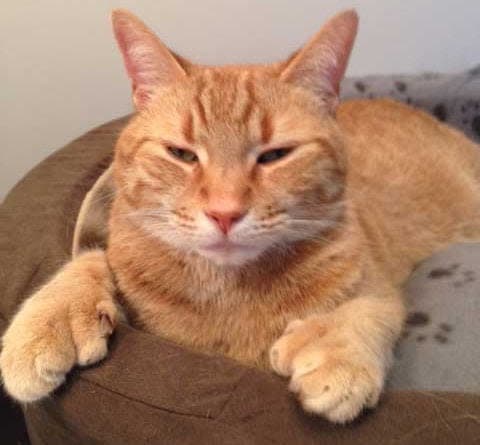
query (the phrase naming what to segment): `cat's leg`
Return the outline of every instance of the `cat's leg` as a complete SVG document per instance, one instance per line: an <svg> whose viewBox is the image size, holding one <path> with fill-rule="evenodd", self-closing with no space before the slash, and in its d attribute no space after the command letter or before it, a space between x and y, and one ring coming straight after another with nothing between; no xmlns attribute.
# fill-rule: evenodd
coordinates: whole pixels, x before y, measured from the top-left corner
<svg viewBox="0 0 480 445"><path fill-rule="evenodd" d="M2 339L3 348L0 357L0 368L4 387L11 396L19 401L26 402L37 400L47 395L64 382L66 374L76 365L89 365L102 359L107 354L107 341L114 328L119 316L119 312L113 300L114 287L104 252L99 250L84 253L61 269L54 277L23 304L12 320Z"/></svg>
<svg viewBox="0 0 480 445"><path fill-rule="evenodd" d="M366 407L372 407L376 405L384 385L385 377L392 360L394 343L400 334L405 316L405 310L400 296L393 289L388 295L376 296L359 296L343 304L329 314L312 316L304 320L295 320L288 325L284 333L271 348L270 359L273 369L281 375L290 377L290 389L297 393L305 410L325 417L331 421L341 423L351 421Z"/></svg>

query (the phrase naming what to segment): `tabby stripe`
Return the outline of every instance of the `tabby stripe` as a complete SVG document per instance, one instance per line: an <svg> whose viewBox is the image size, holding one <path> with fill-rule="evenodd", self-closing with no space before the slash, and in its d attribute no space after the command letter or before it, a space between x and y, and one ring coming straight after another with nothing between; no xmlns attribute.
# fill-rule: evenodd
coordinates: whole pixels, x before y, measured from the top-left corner
<svg viewBox="0 0 480 445"><path fill-rule="evenodd" d="M268 112L265 111L262 117L260 125L261 129L261 140L263 144L265 144L269 143L273 133L273 127L271 119L268 113Z"/></svg>
<svg viewBox="0 0 480 445"><path fill-rule="evenodd" d="M247 100L241 118L241 122L247 125L250 119L252 114L255 101L255 95L253 83L250 77L245 82L245 90L247 94Z"/></svg>
<svg viewBox="0 0 480 445"><path fill-rule="evenodd" d="M196 107L198 115L202 124L206 127L208 126L205 107L204 106L201 99L203 93L205 89L205 84L202 82L199 87L199 90L194 100L195 102Z"/></svg>
<svg viewBox="0 0 480 445"><path fill-rule="evenodd" d="M193 115L191 111L185 116L182 127L182 133L184 138L189 144L193 144L194 142L193 125Z"/></svg>

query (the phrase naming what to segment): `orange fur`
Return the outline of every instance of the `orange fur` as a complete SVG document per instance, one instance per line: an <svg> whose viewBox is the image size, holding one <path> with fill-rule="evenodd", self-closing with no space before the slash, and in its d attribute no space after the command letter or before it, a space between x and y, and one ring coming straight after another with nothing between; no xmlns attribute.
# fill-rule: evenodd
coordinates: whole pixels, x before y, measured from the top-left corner
<svg viewBox="0 0 480 445"><path fill-rule="evenodd" d="M169 52L143 24L126 11L114 12L114 27L132 82L134 99L139 111L118 139L113 166L116 192L109 223L109 239L106 258L122 295L132 324L206 353L220 353L254 366L269 367L291 378L291 389L298 393L304 408L341 423L352 419L366 406L373 406L378 399L405 314L399 288L416 263L449 243L477 238L480 230L479 149L465 137L418 110L388 100L352 101L337 106L338 85L345 70L356 30L357 18L351 11L336 16L300 51L285 62L276 65L212 67L194 66ZM84 255L72 263L96 285L102 281ZM260 162L267 151L285 149L273 162ZM0 359L4 380L8 375L9 359L4 351ZM14 352L16 339L9 330L3 341ZM21 392L7 380L7 390L20 399ZM24 312L23 308L14 320L12 331ZM83 297L77 291L71 299Z"/></svg>

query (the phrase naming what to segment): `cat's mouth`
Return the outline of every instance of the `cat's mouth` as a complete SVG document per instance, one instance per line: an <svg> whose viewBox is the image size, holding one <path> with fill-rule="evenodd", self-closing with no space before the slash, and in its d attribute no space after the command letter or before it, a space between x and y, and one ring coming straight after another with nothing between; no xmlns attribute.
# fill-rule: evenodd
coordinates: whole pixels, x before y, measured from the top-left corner
<svg viewBox="0 0 480 445"><path fill-rule="evenodd" d="M208 244L198 248L198 253L203 256L213 261L219 265L226 266L239 266L253 259L258 256L259 252L260 251L251 246L235 243L227 239L223 239L223 240Z"/></svg>
<svg viewBox="0 0 480 445"><path fill-rule="evenodd" d="M212 243L201 247L201 251L202 250L213 252L226 252L224 253L230 252L236 250L248 249L248 247L240 244L234 243L227 239L223 239L223 240Z"/></svg>

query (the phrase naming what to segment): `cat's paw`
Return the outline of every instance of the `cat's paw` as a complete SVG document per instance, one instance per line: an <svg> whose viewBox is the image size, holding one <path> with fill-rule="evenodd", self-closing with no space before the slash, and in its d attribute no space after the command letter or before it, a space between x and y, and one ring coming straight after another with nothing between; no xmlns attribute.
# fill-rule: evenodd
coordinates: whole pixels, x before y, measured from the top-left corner
<svg viewBox="0 0 480 445"><path fill-rule="evenodd" d="M297 394L303 407L306 411L320 415L335 423L345 423L354 419L366 408L374 407L377 403L383 387L385 363L372 353L360 339L343 327L336 327L323 318L312 318L304 321L297 320L290 323L284 333L270 349L270 359L273 369L282 376L290 376L290 389Z"/></svg>
<svg viewBox="0 0 480 445"><path fill-rule="evenodd" d="M2 339L3 347L0 356L0 369L4 387L7 393L19 402L32 402L47 396L64 382L67 373L76 365L89 365L101 360L107 353L107 342L117 320L117 309L111 301L102 301L90 307L48 307L48 302L41 301L37 305L29 301L16 316Z"/></svg>

